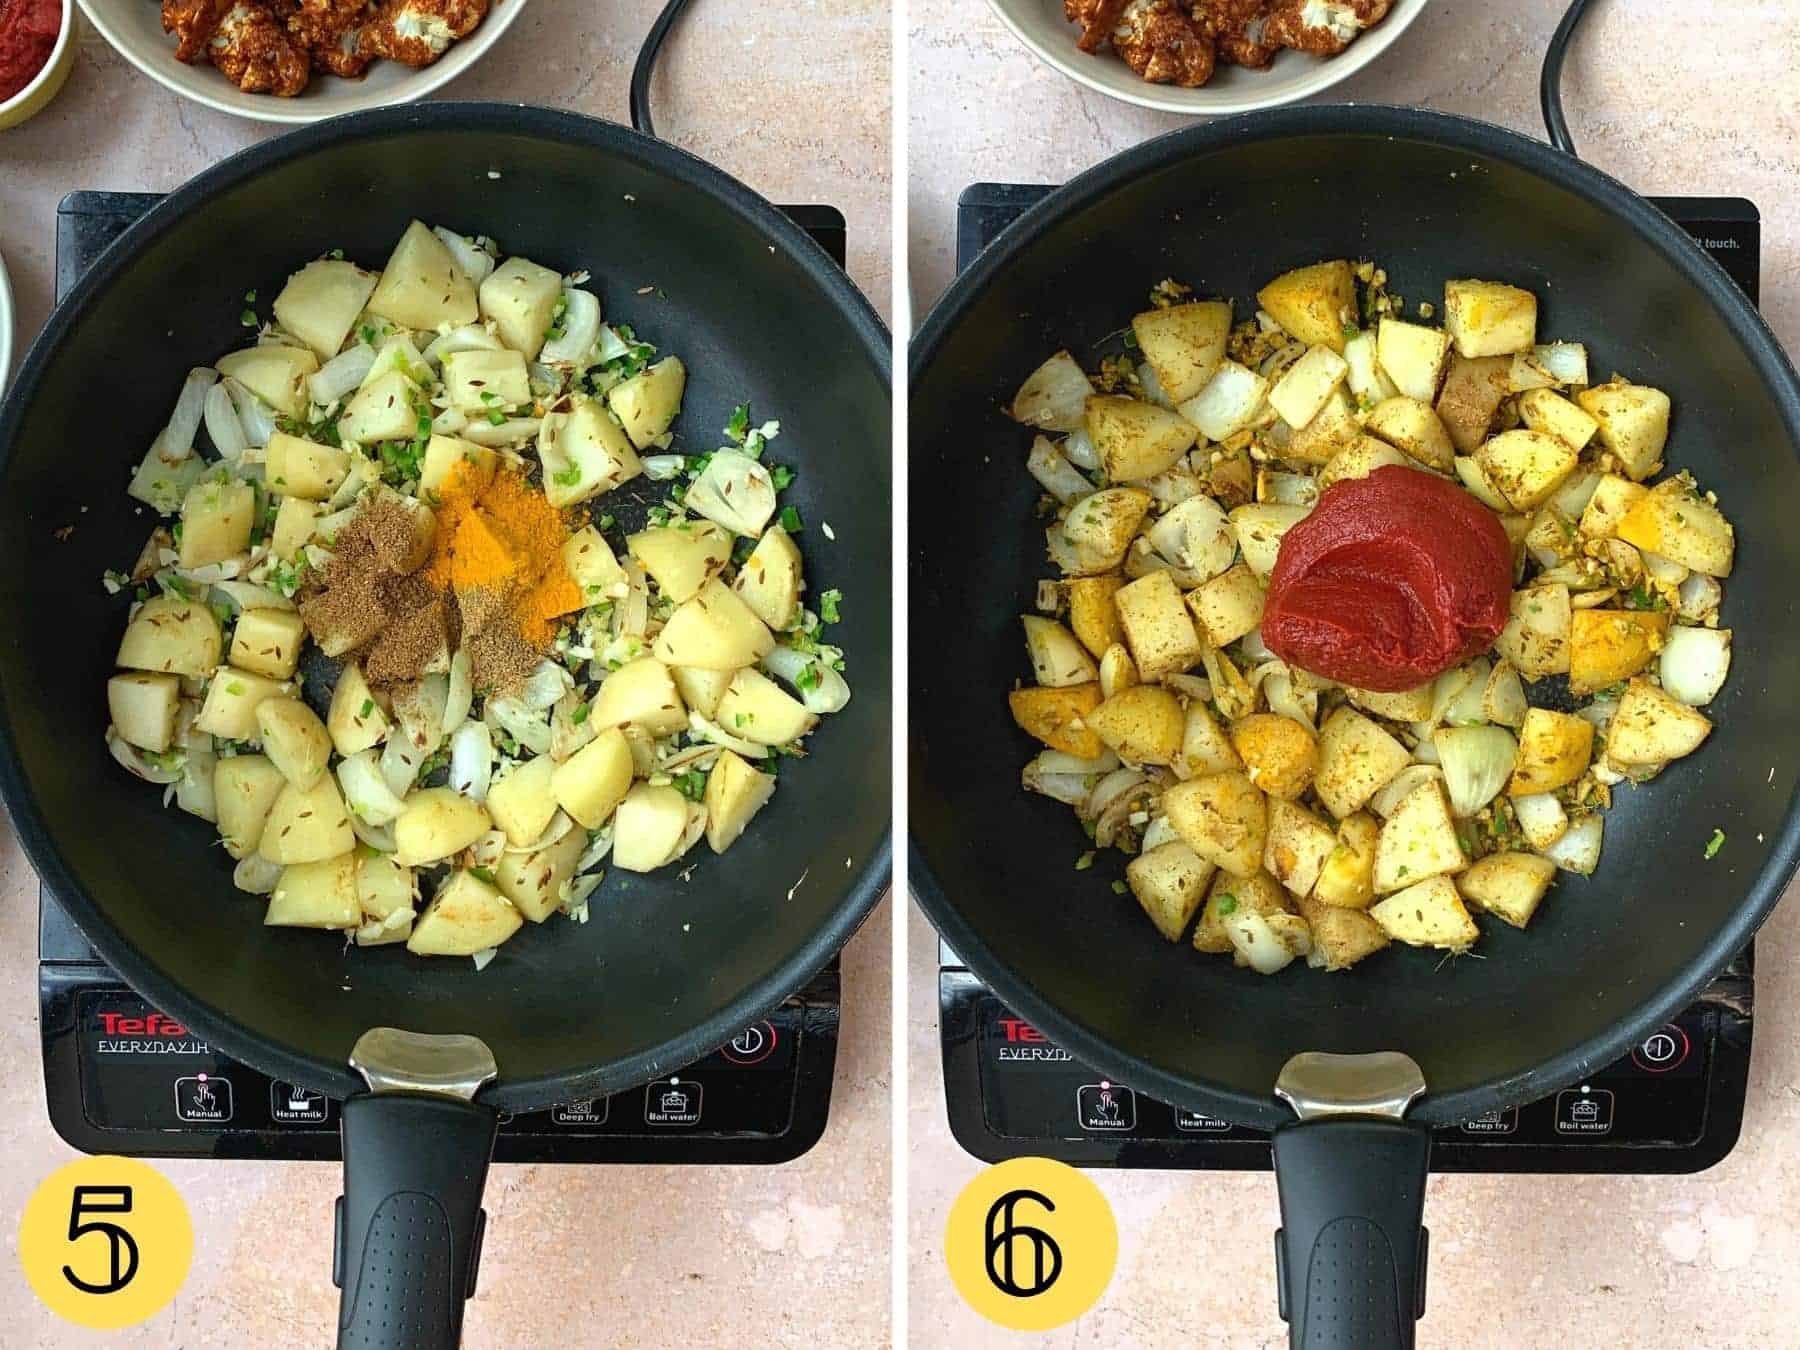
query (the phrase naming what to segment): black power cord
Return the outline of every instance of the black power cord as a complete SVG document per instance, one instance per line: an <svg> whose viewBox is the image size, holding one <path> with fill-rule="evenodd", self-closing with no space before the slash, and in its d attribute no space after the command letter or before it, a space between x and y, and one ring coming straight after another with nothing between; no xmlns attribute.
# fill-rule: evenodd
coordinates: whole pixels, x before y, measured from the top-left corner
<svg viewBox="0 0 1800 1350"><path fill-rule="evenodd" d="M1561 94L1562 72L1572 39L1588 6L1589 0L1573 0L1553 34L1543 62L1540 80L1540 99L1543 118L1549 139L1556 148L1574 157L1577 153L1563 110ZM678 5L682 0L672 0Z"/></svg>
<svg viewBox="0 0 1800 1350"><path fill-rule="evenodd" d="M645 135L655 136L649 96L651 80L657 60L666 39L686 7L688 0L669 0L649 31L633 68L629 89L630 120L634 129Z"/></svg>

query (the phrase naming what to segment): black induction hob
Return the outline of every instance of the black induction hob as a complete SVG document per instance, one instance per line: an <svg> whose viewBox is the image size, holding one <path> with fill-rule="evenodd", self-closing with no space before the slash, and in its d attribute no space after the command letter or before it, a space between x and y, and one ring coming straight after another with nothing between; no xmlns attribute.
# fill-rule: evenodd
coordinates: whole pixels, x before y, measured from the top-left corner
<svg viewBox="0 0 1800 1350"><path fill-rule="evenodd" d="M1630 1055L1553 1097L1436 1131L1431 1166L1443 1172L1688 1173L1708 1168L1731 1152L1742 1124L1751 1046L1753 951L1747 948L1692 1006L1646 1038ZM1209 1170L1268 1170L1269 1135L1170 1106L1100 1077L1009 1010L946 946L940 945L939 1011L946 1098L951 1131L965 1150L989 1162L1034 1154L1084 1166ZM1756 302L1760 267L1760 217L1752 202L1735 198L1652 198L1653 202L1689 231ZM958 201L957 264L960 270L1051 188L1036 185L976 184Z"/></svg>
<svg viewBox="0 0 1800 1350"><path fill-rule="evenodd" d="M47 891L40 893L39 1011L48 1111L60 1137L85 1152L138 1156L332 1160L340 1157L338 1103L305 1085L275 1081L229 1058L134 993L102 960ZM774 1164L798 1158L820 1140L828 1117L840 1019L839 963L835 959L801 991L699 1062L631 1091L560 1104L546 1111L501 1116L493 1158L501 1162ZM59 300L110 243L160 198L151 194L76 192L61 201L56 224L56 285ZM831 206L782 207L842 265L845 257L845 221Z"/></svg>

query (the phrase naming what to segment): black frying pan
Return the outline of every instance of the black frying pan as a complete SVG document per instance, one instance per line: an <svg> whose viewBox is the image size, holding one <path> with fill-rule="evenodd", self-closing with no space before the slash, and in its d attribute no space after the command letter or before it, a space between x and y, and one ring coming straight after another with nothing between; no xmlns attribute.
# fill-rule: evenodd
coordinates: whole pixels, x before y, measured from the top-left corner
<svg viewBox="0 0 1800 1350"><path fill-rule="evenodd" d="M911 358L911 879L921 905L959 955L1010 1006L1094 1068L1160 1099L1275 1133L1284 1218L1284 1302L1296 1345L1410 1344L1423 1267L1419 1220L1428 1144L1425 1128L1541 1097L1612 1061L1683 1005L1751 938L1793 872L1800 840L1793 799L1800 766L1800 713L1787 679L1800 655L1794 596L1800 549L1791 504L1800 499L1800 380L1734 283L1679 228L1627 188L1562 153L1497 127L1418 110L1318 106L1220 121L1153 140L1077 178L1020 219L955 282L916 335ZM1586 340L1599 378L1616 369L1668 389L1675 406L1668 464L1693 468L1738 527L1738 567L1725 584L1724 622L1735 630L1734 668L1707 745L1641 790L1617 793L1597 876L1561 879L1526 933L1488 923L1476 959L1440 966L1439 954L1391 949L1335 977L1297 967L1268 979L1160 940L1133 902L1110 894L1107 869L1071 870L1082 843L1063 805L1021 792L1017 773L1035 745L1011 724L1002 697L1024 670L1018 624L1048 566L1023 460L1030 437L1001 412L1025 374L1059 346L1083 353L1124 325L1152 284L1169 275L1247 305L1256 286L1290 267L1339 256L1379 258L1408 302L1438 294L1446 277L1499 276L1540 296L1540 333ZM1291 1057L1317 1051L1400 1057L1295 1066L1283 1086L1317 1122L1300 1124L1275 1093ZM1415 1063L1425 1090L1402 1120ZM1727 839L1715 860L1702 855L1715 826ZM1336 1304L1318 1295L1333 1279L1345 1282Z"/></svg>
<svg viewBox="0 0 1800 1350"><path fill-rule="evenodd" d="M0 787L29 858L100 954L149 1000L257 1070L343 1097L347 1203L340 1221L344 1344L437 1346L454 1342L469 1277L494 1116L620 1090L696 1060L797 989L846 941L888 883L890 799L889 342L880 320L822 250L759 196L687 153L610 124L552 111L500 105L432 104L350 116L264 143L219 165L171 195L115 243L58 309L28 355L0 418L0 732ZM160 806L160 792L123 774L104 750L104 693L125 610L98 585L103 569L128 565L151 524L123 494L126 475L167 417L186 370L242 343L243 293L272 296L297 264L335 246L377 267L413 215L498 237L506 249L562 269L591 268L606 315L685 358L690 374L676 448L710 450L739 400L783 424L772 458L793 465L810 584L840 587L853 701L810 739L811 758L785 764L774 800L724 859L695 853L691 880L612 871L590 905L591 922L527 925L480 974L467 961L419 960L394 947L345 951L326 935L261 927L262 904L235 891L211 826ZM383 1025L458 1040L364 1047L374 1094L348 1062L363 1033ZM499 1070L472 1107L484 1048ZM626 527L641 523L645 491L634 511L606 503Z"/></svg>

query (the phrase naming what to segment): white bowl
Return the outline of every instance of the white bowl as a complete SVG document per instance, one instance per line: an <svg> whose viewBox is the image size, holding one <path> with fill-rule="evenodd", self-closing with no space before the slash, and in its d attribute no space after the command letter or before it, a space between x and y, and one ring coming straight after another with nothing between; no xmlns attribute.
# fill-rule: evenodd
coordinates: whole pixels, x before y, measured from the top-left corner
<svg viewBox="0 0 1800 1350"><path fill-rule="evenodd" d="M346 113L416 100L444 86L483 57L516 18L527 0L496 0L476 31L454 43L436 63L419 70L388 59L375 61L361 79L349 80L315 71L305 92L294 98L244 93L210 64L189 65L175 59L175 38L161 29L160 6L145 0L79 0L80 7L110 45L141 71L170 90L216 110L270 123L307 124Z"/></svg>
<svg viewBox="0 0 1800 1350"><path fill-rule="evenodd" d="M10 376L15 317L11 290L4 259L0 257L0 398L3 398Z"/></svg>
<svg viewBox="0 0 1800 1350"><path fill-rule="evenodd" d="M1238 114L1285 105L1325 90L1373 61L1394 43L1425 7L1427 0L1396 0L1382 21L1356 38L1340 54L1326 59L1287 49L1278 54L1268 69L1254 70L1221 64L1206 85L1192 89L1148 83L1107 48L1091 55L1077 48L1078 28L1065 19L1062 0L988 0L994 11L1019 40L1045 62L1084 86L1120 100L1151 109L1198 116Z"/></svg>

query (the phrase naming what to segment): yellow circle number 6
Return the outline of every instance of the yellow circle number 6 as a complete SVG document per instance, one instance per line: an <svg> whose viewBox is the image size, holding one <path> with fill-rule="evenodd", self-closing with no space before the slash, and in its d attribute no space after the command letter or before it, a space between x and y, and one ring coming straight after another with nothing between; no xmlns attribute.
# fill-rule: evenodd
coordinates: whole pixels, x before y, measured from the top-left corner
<svg viewBox="0 0 1800 1350"><path fill-rule="evenodd" d="M144 1321L169 1303L184 1283L192 1260L193 1231L185 1203L168 1179L142 1161L102 1155L80 1159L57 1170L38 1187L25 1207L19 1230L19 1254L24 1273L39 1298L57 1315L79 1326L114 1330Z"/></svg>

